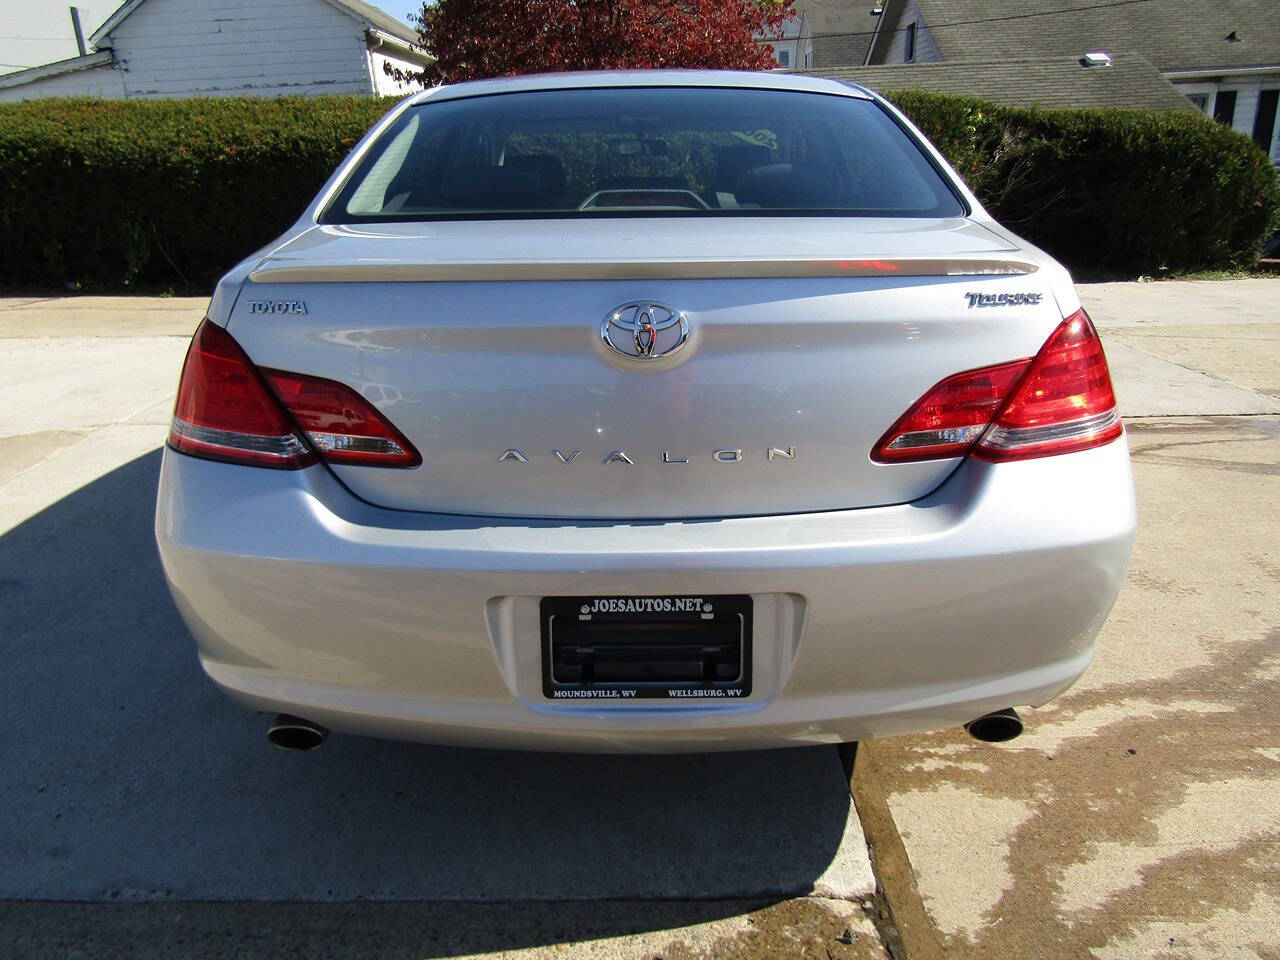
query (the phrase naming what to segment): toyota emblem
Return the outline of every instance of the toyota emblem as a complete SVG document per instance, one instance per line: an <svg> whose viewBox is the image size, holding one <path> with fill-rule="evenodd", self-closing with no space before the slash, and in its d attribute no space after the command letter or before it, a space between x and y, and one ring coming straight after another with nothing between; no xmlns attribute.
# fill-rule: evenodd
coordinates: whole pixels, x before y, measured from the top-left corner
<svg viewBox="0 0 1280 960"><path fill-rule="evenodd" d="M681 312L665 304L648 301L626 303L609 312L601 327L601 339L613 351L629 359L647 361L667 357L679 350L688 339L689 325L686 316Z"/></svg>

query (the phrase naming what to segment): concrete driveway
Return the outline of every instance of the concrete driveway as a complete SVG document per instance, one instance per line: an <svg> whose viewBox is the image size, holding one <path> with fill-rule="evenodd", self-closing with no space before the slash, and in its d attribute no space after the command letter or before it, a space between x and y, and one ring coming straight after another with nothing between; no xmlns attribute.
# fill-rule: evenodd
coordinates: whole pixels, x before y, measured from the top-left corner
<svg viewBox="0 0 1280 960"><path fill-rule="evenodd" d="M1081 293L1105 336L1134 447L1143 526L1130 577L1090 674L1061 701L1029 715L1028 734L1006 748L977 745L955 731L863 745L854 768L855 788L884 798L884 816L858 815L835 749L695 757L573 757L456 750L337 737L316 755L283 755L265 745L263 721L225 702L201 677L192 646L164 590L149 529L156 470L182 354L204 300L102 298L0 301L0 642L8 655L0 686L7 721L0 752L0 956L429 956L513 951L582 956L886 956L884 943L906 956L1223 956L1264 957L1280 940L1275 924L1280 760L1275 553L1280 445L1280 280L1086 286ZM866 852L876 847L881 895Z"/></svg>
<svg viewBox="0 0 1280 960"><path fill-rule="evenodd" d="M836 748L737 755L622 757L486 752L337 737L313 755L284 754L265 743L265 718L246 713L212 690L163 584L151 528L158 466L182 357L205 300L88 298L0 301L0 633L8 663L0 678L6 725L0 748L0 957L48 957L93 946L88 955L167 956L178 919L184 956L225 956L227 929L258 930L264 955L292 949L312 958L371 934L394 955L462 955L599 937L649 956L671 944L767 944L780 935L830 939L842 957L884 957L864 908L876 891L866 847ZM399 913L372 904L434 904ZM289 903L293 912L261 912L263 903ZM299 941L298 917L316 939Z"/></svg>
<svg viewBox="0 0 1280 960"><path fill-rule="evenodd" d="M930 927L915 944L917 957L1188 958L1276 958L1280 941L1280 560L1280 280L1106 285L1083 286L1081 296L1104 335L1129 433L1138 490L1141 529L1125 587L1100 639L1096 662L1077 686L1044 709L1026 711L1027 733L1001 748L979 745L957 730L877 742L860 748L859 763L885 797Z"/></svg>

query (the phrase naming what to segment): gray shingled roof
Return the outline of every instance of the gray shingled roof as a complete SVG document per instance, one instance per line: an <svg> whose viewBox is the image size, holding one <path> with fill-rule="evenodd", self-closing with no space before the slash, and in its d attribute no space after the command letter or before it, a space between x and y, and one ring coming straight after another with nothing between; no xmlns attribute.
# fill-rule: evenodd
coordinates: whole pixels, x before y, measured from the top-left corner
<svg viewBox="0 0 1280 960"><path fill-rule="evenodd" d="M1162 70L1271 65L1280 64L1280 3L1275 0L1129 0L1104 7L1099 0L916 0L944 60L996 60L1012 55L1020 57L1083 54L1087 49L1138 53ZM1234 32L1239 42L1226 40ZM895 0L895 6L902 7L905 0ZM1093 9L1071 11L1074 6Z"/></svg>
<svg viewBox="0 0 1280 960"><path fill-rule="evenodd" d="M873 5L872 0L795 0L794 6L798 20L802 15L814 35L813 50L813 66L818 67L837 65L861 64L864 60L879 17L871 13Z"/></svg>
<svg viewBox="0 0 1280 960"><path fill-rule="evenodd" d="M879 91L922 89L951 94L968 94L1006 105L1056 107L1114 107L1192 110L1196 108L1150 63L1138 55L1117 54L1109 67L1082 67L1077 57L1056 57L985 61L946 61L939 63L818 69L799 71L851 81Z"/></svg>
<svg viewBox="0 0 1280 960"><path fill-rule="evenodd" d="M419 43L418 31L372 4L359 0L330 0L338 6L345 8L360 19L364 20L379 30L415 45Z"/></svg>

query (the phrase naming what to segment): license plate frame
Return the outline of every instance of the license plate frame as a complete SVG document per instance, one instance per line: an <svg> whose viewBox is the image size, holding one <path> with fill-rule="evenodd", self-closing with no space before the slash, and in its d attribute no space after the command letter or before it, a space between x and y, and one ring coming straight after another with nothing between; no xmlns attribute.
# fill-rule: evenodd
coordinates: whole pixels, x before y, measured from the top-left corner
<svg viewBox="0 0 1280 960"><path fill-rule="evenodd" d="M560 703L580 701L672 700L690 703L727 703L750 698L752 670L753 599L748 595L647 595L641 596L550 596L541 598L541 664L544 697Z"/></svg>

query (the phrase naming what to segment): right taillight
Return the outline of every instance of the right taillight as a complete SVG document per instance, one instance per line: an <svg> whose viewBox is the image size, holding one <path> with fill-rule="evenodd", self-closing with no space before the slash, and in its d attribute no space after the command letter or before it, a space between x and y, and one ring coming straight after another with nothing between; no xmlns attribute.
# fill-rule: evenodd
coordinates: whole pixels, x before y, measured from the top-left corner
<svg viewBox="0 0 1280 960"><path fill-rule="evenodd" d="M1098 334L1083 308L1065 320L1045 344L974 451L976 456L991 461L1019 460L1074 452L1106 444L1120 436L1123 430L1106 359Z"/></svg>
<svg viewBox="0 0 1280 960"><path fill-rule="evenodd" d="M408 440L368 401L346 385L330 380L280 371L263 371L256 367L226 329L205 320L195 334L183 368L169 441L174 450L203 458L284 469L296 469L314 463L318 457L332 463L411 468L422 460Z"/></svg>
<svg viewBox="0 0 1280 960"><path fill-rule="evenodd" d="M1123 431L1101 342L1084 309L1065 319L1034 358L1005 363L957 374L935 385L890 428L872 452L872 460L888 463L959 457L969 454L991 461L1021 460L1077 451L1111 442Z"/></svg>

